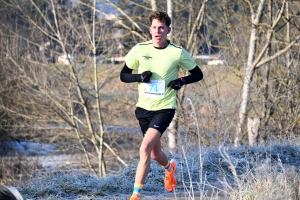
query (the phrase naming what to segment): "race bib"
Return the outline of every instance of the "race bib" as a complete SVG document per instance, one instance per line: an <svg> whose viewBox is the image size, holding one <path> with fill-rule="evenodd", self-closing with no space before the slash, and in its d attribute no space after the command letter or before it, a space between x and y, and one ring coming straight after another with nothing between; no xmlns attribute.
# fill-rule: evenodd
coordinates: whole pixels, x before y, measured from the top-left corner
<svg viewBox="0 0 300 200"><path fill-rule="evenodd" d="M143 87L143 93L145 96L149 96L153 97L162 98L165 96L165 81L163 80L150 80L150 82L148 83L142 83Z"/></svg>

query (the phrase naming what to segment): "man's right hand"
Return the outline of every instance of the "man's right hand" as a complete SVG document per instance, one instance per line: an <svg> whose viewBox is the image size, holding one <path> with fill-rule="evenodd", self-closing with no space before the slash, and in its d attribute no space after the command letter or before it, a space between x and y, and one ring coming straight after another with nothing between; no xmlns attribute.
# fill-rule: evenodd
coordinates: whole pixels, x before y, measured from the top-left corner
<svg viewBox="0 0 300 200"><path fill-rule="evenodd" d="M140 81L139 82L147 83L150 82L150 77L152 76L152 72L150 71L146 71L141 74L140 75Z"/></svg>

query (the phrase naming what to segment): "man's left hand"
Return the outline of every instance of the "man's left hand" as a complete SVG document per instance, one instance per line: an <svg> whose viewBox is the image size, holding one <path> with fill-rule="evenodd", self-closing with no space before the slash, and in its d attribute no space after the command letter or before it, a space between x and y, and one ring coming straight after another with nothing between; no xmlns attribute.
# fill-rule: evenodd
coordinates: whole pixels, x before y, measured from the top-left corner
<svg viewBox="0 0 300 200"><path fill-rule="evenodd" d="M174 80L170 82L169 83L167 86L170 87L175 90L179 90L184 84L182 80L180 78L175 80Z"/></svg>

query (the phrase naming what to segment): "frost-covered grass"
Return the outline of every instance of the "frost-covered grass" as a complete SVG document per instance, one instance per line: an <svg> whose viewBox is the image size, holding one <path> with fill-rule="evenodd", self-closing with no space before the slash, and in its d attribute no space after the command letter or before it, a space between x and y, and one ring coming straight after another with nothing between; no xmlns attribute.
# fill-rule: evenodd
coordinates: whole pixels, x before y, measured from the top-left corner
<svg viewBox="0 0 300 200"><path fill-rule="evenodd" d="M178 163L178 170L175 172L178 180L177 188L174 193L169 193L164 190L163 181L163 169L153 161L143 191L142 199L246 199L295 199L299 198L299 181L300 151L299 146L288 143L283 144L274 144L267 146L254 147L244 146L238 148L221 146L217 148L187 149L181 149L175 154L169 154L168 157L174 157ZM127 199L131 195L134 179L137 160L132 160L131 165L123 170L109 175L106 177L98 177L86 172L80 171L75 169L67 172L59 171L54 173L38 175L30 180L25 184L18 187L25 199L61 200L62 199Z"/></svg>

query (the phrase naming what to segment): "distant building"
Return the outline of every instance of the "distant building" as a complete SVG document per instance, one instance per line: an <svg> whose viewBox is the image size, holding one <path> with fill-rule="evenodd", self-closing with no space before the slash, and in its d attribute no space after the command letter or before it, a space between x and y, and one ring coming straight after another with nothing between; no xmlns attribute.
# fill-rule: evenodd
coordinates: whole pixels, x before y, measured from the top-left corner
<svg viewBox="0 0 300 200"><path fill-rule="evenodd" d="M198 55L193 57L195 58L193 59L197 59L206 61L207 65L224 65L225 63L225 61L220 59L220 56L218 55Z"/></svg>
<svg viewBox="0 0 300 200"><path fill-rule="evenodd" d="M64 54L65 55L60 55L58 58L57 63L60 64L66 65L70 65L70 61L73 62L74 60L74 56L70 54L68 54L68 56Z"/></svg>
<svg viewBox="0 0 300 200"><path fill-rule="evenodd" d="M223 65L224 63L224 61L222 60L216 59L218 60L211 60L207 61L207 65Z"/></svg>

